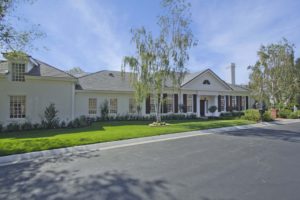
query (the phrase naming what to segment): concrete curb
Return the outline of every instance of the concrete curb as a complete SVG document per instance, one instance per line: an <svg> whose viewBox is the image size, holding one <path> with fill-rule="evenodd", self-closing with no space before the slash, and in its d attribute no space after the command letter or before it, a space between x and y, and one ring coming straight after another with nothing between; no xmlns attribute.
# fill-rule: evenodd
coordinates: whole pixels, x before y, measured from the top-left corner
<svg viewBox="0 0 300 200"><path fill-rule="evenodd" d="M206 135L227 131L244 130L242 129L259 128L274 125L281 125L300 122L300 119L294 120L280 120L272 122L266 122L249 125L245 125L228 127L219 128L203 130L186 132L170 134L138 138L108 142L92 144L72 147L63 148L26 153L6 156L0 157L0 166L14 164L33 160L38 159L53 158L68 155L79 154L88 152L105 150L130 146L149 143L169 140L173 140L183 138Z"/></svg>

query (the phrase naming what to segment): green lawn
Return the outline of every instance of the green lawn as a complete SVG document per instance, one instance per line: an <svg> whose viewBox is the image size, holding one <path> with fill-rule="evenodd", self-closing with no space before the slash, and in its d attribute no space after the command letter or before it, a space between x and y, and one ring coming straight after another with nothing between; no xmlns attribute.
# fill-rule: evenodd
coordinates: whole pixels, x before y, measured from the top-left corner
<svg viewBox="0 0 300 200"><path fill-rule="evenodd" d="M102 122L94 123L91 127L75 129L65 129L43 130L39 130L11 133L0 133L0 156L21 153L66 147L103 142L150 136L188 131L222 127L249 124L254 122L239 119L235 120L197 120L175 121L169 121L170 125L163 127L148 127L149 122L141 121Z"/></svg>

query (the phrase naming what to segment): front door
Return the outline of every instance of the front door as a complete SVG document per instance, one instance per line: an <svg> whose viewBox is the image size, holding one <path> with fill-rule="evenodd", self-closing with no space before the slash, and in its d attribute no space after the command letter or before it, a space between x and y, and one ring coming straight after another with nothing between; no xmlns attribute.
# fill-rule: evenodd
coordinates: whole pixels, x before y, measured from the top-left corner
<svg viewBox="0 0 300 200"><path fill-rule="evenodd" d="M205 116L205 100L200 100L200 116Z"/></svg>

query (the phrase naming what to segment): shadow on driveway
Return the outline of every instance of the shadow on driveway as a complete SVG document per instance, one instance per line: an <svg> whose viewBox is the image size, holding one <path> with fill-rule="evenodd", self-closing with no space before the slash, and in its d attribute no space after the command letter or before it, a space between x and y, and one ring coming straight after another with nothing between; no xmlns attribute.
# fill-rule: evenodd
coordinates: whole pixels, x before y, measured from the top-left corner
<svg viewBox="0 0 300 200"><path fill-rule="evenodd" d="M246 137L258 137L266 139L270 139L279 140L283 141L300 143L300 128L299 126L299 131L285 130L280 129L264 128L246 129L234 131L230 131L221 133L218 133L216 134L233 136Z"/></svg>
<svg viewBox="0 0 300 200"><path fill-rule="evenodd" d="M118 171L108 171L100 173L96 171L83 176L79 174L78 170L57 170L53 169L49 170L42 170L43 165L47 163L52 162L58 165L67 162L72 162L74 158L60 158L58 159L52 159L41 162L22 163L13 165L0 167L0 199L28 199L32 200L43 199L78 199L82 200L86 199L121 200L137 200L144 199L148 200L163 199L175 200L176 199L169 191L169 185L167 181L159 179L155 180L142 180L124 172ZM87 156L83 154L74 157L92 158L91 156Z"/></svg>

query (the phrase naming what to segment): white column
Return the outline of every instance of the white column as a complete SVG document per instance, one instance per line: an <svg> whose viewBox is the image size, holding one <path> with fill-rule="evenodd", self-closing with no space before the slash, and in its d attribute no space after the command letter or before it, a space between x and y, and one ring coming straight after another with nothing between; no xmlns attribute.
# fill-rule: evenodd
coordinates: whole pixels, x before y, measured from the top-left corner
<svg viewBox="0 0 300 200"><path fill-rule="evenodd" d="M214 98L214 105L218 107L218 96L217 94Z"/></svg>
<svg viewBox="0 0 300 200"><path fill-rule="evenodd" d="M200 117L200 100L201 96L197 94L197 103L196 101L197 105L197 117Z"/></svg>
<svg viewBox="0 0 300 200"><path fill-rule="evenodd" d="M223 95L224 99L224 110L221 111L225 111L226 113L227 108L226 95Z"/></svg>
<svg viewBox="0 0 300 200"><path fill-rule="evenodd" d="M207 98L205 102L204 100L204 116L207 116L207 108L208 104L207 106L208 102L208 100Z"/></svg>
<svg viewBox="0 0 300 200"><path fill-rule="evenodd" d="M72 94L71 101L71 119L72 121L75 117L75 84L76 83L72 84L72 93L71 96Z"/></svg>

